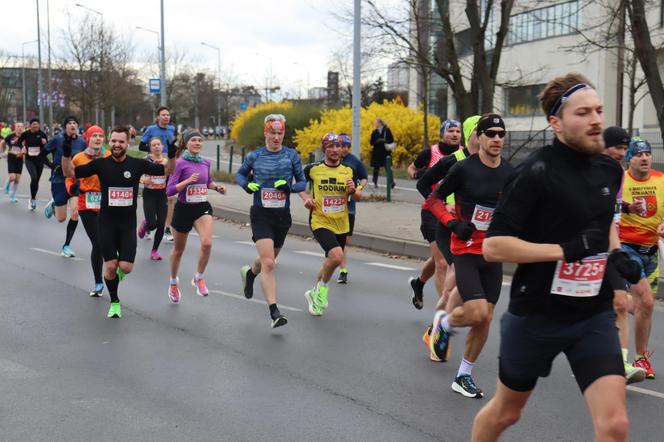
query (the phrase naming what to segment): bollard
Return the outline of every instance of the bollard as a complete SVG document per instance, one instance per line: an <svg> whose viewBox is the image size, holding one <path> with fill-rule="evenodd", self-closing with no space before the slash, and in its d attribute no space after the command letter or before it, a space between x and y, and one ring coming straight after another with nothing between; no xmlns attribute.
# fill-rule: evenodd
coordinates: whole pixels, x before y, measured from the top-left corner
<svg viewBox="0 0 664 442"><path fill-rule="evenodd" d="M391 194L393 178L392 169L392 159L391 155L387 155L385 164L386 172L386 198L389 203L391 200Z"/></svg>
<svg viewBox="0 0 664 442"><path fill-rule="evenodd" d="M235 146L231 145L230 148L229 162L228 173L231 174L232 174L233 155L234 147Z"/></svg>
<svg viewBox="0 0 664 442"><path fill-rule="evenodd" d="M217 144L216 157L216 170L219 171L220 171L220 146L221 145Z"/></svg>
<svg viewBox="0 0 664 442"><path fill-rule="evenodd" d="M246 149L245 146L242 146L241 151L241 162L243 165L245 157L245 153Z"/></svg>

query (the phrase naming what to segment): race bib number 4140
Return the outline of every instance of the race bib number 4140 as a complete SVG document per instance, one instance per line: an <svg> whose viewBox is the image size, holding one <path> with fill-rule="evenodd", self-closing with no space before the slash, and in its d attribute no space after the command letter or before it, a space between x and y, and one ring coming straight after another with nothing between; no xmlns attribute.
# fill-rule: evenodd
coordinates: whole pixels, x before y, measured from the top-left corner
<svg viewBox="0 0 664 442"><path fill-rule="evenodd" d="M109 187L108 192L108 205L112 207L125 207L132 206L133 202L133 187Z"/></svg>
<svg viewBox="0 0 664 442"><path fill-rule="evenodd" d="M606 268L608 254L601 254L585 258L580 261L570 263L558 261L554 275L551 289L551 293L558 295L574 297L593 297L598 295L601 287Z"/></svg>

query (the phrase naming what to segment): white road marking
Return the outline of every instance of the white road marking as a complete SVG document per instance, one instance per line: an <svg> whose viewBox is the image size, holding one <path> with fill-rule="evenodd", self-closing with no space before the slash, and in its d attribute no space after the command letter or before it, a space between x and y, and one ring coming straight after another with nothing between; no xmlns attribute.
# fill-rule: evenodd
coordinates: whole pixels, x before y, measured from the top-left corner
<svg viewBox="0 0 664 442"><path fill-rule="evenodd" d="M396 265L388 264L377 262L369 262L363 264L379 267L387 268L397 270L408 271L412 271L417 270L414 268Z"/></svg>
<svg viewBox="0 0 664 442"><path fill-rule="evenodd" d="M254 242L250 241L235 241L235 243L245 245L255 246Z"/></svg>
<svg viewBox="0 0 664 442"><path fill-rule="evenodd" d="M420 192L415 188L410 188L399 186L395 186L394 189L400 190L404 190L414 192ZM386 188L387 186L382 184L378 184L378 188Z"/></svg>
<svg viewBox="0 0 664 442"><path fill-rule="evenodd" d="M198 233L192 230L190 233L191 235L195 236L199 236ZM213 233L212 238L214 239L218 239L219 237L218 235L214 235Z"/></svg>
<svg viewBox="0 0 664 442"><path fill-rule="evenodd" d="M633 386L627 386L626 389L632 391L643 394L651 396L662 399L664 399L664 393L662 393L642 388Z"/></svg>
<svg viewBox="0 0 664 442"><path fill-rule="evenodd" d="M264 300L254 299L248 299L241 295L213 289L208 291L215 293L225 296L238 299L240 300L252 302L265 305L267 304ZM287 306L282 304L278 304L279 308L285 310L297 312L303 312L303 310L298 308L292 307Z"/></svg>
<svg viewBox="0 0 664 442"><path fill-rule="evenodd" d="M61 253L56 252L43 249L39 248L30 248L30 250L31 250L55 256L62 257ZM72 258L66 258L77 261L82 261L82 258L74 257Z"/></svg>
<svg viewBox="0 0 664 442"><path fill-rule="evenodd" d="M299 254L313 256L320 257L324 258L325 257L324 253L308 251L297 250L293 252Z"/></svg>

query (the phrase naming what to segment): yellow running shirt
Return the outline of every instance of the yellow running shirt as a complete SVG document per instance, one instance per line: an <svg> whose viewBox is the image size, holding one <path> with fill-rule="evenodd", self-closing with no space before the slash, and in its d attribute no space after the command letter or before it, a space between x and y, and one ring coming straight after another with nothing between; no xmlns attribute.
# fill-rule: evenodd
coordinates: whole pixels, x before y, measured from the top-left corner
<svg viewBox="0 0 664 442"><path fill-rule="evenodd" d="M349 194L346 187L347 178L356 179L353 168L341 164L333 167L321 162L308 165L304 170L306 179L312 183L312 197L317 204L310 214L310 224L312 231L322 228L327 229L336 234L349 233L348 198Z"/></svg>
<svg viewBox="0 0 664 442"><path fill-rule="evenodd" d="M648 179L643 181L635 180L627 170L624 181L622 200L630 204L640 200L645 203L645 210L641 213L622 213L619 226L619 235L621 243L628 243L646 246L653 246L657 244L659 238L657 230L662 221L664 210L664 173L652 169Z"/></svg>

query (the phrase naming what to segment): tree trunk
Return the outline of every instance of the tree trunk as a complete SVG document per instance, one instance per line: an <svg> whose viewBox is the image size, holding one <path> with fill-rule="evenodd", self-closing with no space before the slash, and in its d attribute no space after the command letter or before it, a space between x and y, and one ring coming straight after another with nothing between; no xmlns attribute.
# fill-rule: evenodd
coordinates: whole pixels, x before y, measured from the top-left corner
<svg viewBox="0 0 664 442"><path fill-rule="evenodd" d="M635 54L633 54L630 63L630 72L629 77L630 77L629 100L628 129L629 136L633 135L633 127L634 115L636 104L636 95L637 91L636 84L636 75L637 59Z"/></svg>
<svg viewBox="0 0 664 442"><path fill-rule="evenodd" d="M423 93L423 134L424 140L423 145L425 149L429 148L428 121L429 109L428 111L429 101L429 83L431 75L426 66L422 66L422 75L423 83L422 87Z"/></svg>

